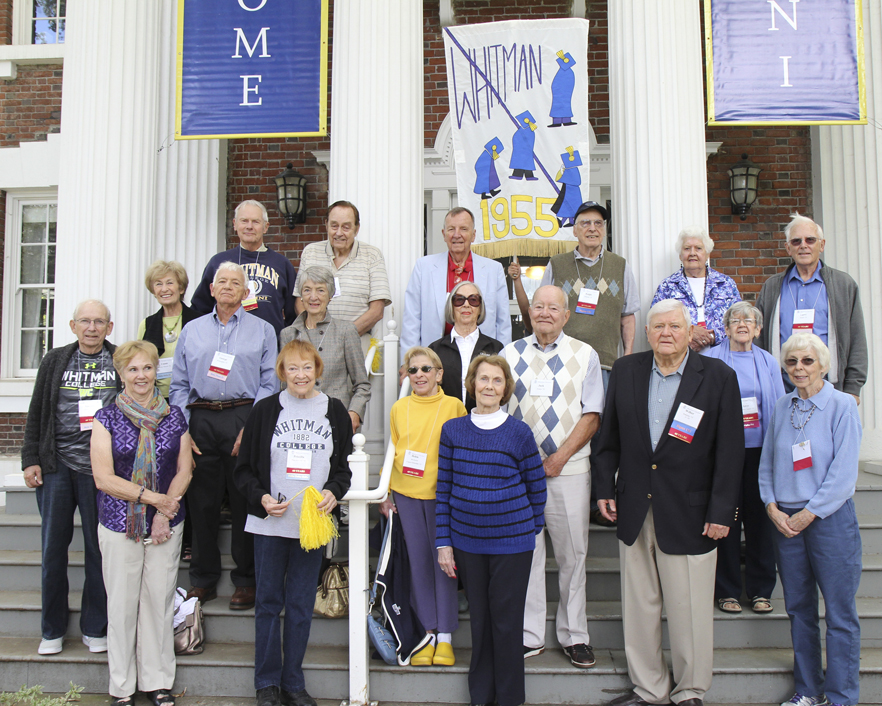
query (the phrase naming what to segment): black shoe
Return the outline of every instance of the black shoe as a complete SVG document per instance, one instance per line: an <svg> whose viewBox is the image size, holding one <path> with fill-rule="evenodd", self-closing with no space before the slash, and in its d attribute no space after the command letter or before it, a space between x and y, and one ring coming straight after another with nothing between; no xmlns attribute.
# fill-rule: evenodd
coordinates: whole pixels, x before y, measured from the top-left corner
<svg viewBox="0 0 882 706"><path fill-rule="evenodd" d="M525 659L542 654L545 650L545 646L535 647L529 647L525 645L524 648L524 659Z"/></svg>
<svg viewBox="0 0 882 706"><path fill-rule="evenodd" d="M609 702L608 706L651 706L649 703L641 699L634 691L631 691Z"/></svg>
<svg viewBox="0 0 882 706"><path fill-rule="evenodd" d="M257 690L256 694L257 706L281 706L280 695L280 691L279 687L274 685L266 687Z"/></svg>
<svg viewBox="0 0 882 706"><path fill-rule="evenodd" d="M293 693L283 690L281 692L281 702L283 706L317 706L317 703L314 698L309 695L307 691L304 688L303 690Z"/></svg>
<svg viewBox="0 0 882 706"><path fill-rule="evenodd" d="M563 648L564 652L569 658L572 664L578 668L589 668L595 664L595 659L592 648L588 645L580 643L572 646Z"/></svg>

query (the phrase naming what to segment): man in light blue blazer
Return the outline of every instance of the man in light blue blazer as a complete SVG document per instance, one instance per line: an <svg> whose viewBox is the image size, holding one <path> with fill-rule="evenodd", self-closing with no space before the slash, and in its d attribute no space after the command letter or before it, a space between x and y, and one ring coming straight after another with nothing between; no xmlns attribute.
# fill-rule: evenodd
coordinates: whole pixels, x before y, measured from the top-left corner
<svg viewBox="0 0 882 706"><path fill-rule="evenodd" d="M475 238L474 216L467 208L458 207L449 211L445 218L443 234L449 252L422 257L416 263L407 287L400 341L401 360L408 348L419 345L426 346L445 335L444 307L450 290L457 283L465 280L474 282L481 291L486 312L486 318L479 328L486 335L506 345L511 342L511 322L508 291L502 266L496 261L471 253L471 245Z"/></svg>

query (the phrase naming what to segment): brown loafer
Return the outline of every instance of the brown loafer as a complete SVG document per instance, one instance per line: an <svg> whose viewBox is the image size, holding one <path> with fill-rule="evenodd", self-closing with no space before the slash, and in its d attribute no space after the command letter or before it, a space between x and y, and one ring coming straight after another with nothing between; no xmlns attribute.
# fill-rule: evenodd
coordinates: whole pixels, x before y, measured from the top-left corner
<svg viewBox="0 0 882 706"><path fill-rule="evenodd" d="M210 587L200 587L192 586L187 595L187 599L194 597L198 599L200 603L204 604L216 598L217 596L216 586Z"/></svg>
<svg viewBox="0 0 882 706"><path fill-rule="evenodd" d="M230 610L247 610L253 608L255 604L255 587L251 586L249 587L237 587L230 601L229 606Z"/></svg>

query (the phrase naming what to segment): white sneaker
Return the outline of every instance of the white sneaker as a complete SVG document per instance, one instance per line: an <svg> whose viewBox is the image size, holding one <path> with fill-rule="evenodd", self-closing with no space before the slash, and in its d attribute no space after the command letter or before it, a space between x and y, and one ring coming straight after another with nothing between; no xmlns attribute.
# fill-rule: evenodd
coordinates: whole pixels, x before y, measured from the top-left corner
<svg viewBox="0 0 882 706"><path fill-rule="evenodd" d="M38 654L43 655L48 655L60 653L63 647L63 638L51 639L47 639L43 638L38 649Z"/></svg>
<svg viewBox="0 0 882 706"><path fill-rule="evenodd" d="M789 701L781 703L781 706L829 706L830 702L824 694L814 697L801 695L797 691Z"/></svg>
<svg viewBox="0 0 882 706"><path fill-rule="evenodd" d="M93 637L83 636L82 640L84 645L86 645L91 653L100 653L107 652L107 637Z"/></svg>

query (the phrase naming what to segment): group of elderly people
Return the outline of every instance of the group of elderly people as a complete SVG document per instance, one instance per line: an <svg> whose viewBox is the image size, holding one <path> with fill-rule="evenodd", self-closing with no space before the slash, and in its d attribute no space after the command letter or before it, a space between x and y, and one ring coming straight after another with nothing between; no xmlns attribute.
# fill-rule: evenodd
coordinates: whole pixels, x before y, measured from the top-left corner
<svg viewBox="0 0 882 706"><path fill-rule="evenodd" d="M861 545L853 503L861 429L857 409L868 358L857 287L849 276L820 262L824 234L814 222L797 214L784 231L794 265L765 283L755 306L743 301L733 280L707 265L713 242L702 229L686 228L676 242L683 268L660 283L645 325L651 351L632 355L639 299L629 263L604 248L607 211L587 201L575 216L576 250L553 257L531 302L526 300L517 264L507 271L531 335L512 343L505 274L500 264L470 252L475 233L472 213L459 207L447 214L443 234L449 252L420 259L406 290L401 371L413 391L392 406L390 429L395 455L390 496L379 509L399 514L406 542L415 612L428 636L410 665L454 665L452 635L458 627L458 580L468 599L472 640L470 703L515 706L525 701L524 660L545 650L545 530L555 547L560 591L555 637L574 667L587 668L596 663L586 624L586 562L589 518L617 525L621 559L623 625L632 689L613 704L701 704L712 675L713 595L721 611L740 613L742 592L756 613L769 613L778 565L793 634L796 706L857 703L860 636L855 600L861 569ZM109 309L98 300L78 304L70 324L78 342L48 352L39 369L22 452L25 481L36 490L43 523L43 655L61 652L67 625L67 553L77 507L83 520L87 568L80 619L83 641L92 652L108 651L112 706L130 706L139 689L157 706L173 705L172 611L179 560L190 560L191 596L205 603L216 598L221 569L218 542L221 503L228 501L232 517L232 610L256 609L255 682L258 706L313 706L302 670L322 552L300 547L300 495L309 485L319 491L318 511L330 514L349 487L348 455L371 393L363 358L371 329L391 300L382 256L378 249L356 241L360 217L354 205L338 201L328 209L328 241L305 248L298 276L288 260L263 244L268 219L262 203L247 200L237 207L233 224L241 245L211 258L190 307L183 303L189 279L179 263L158 261L148 269L144 282L161 307L141 323L136 339L116 348L106 340L113 327ZM661 607L668 615L674 679L661 655ZM826 672L821 665L818 587L826 603ZM741 571L741 526L746 542L744 586Z"/></svg>

